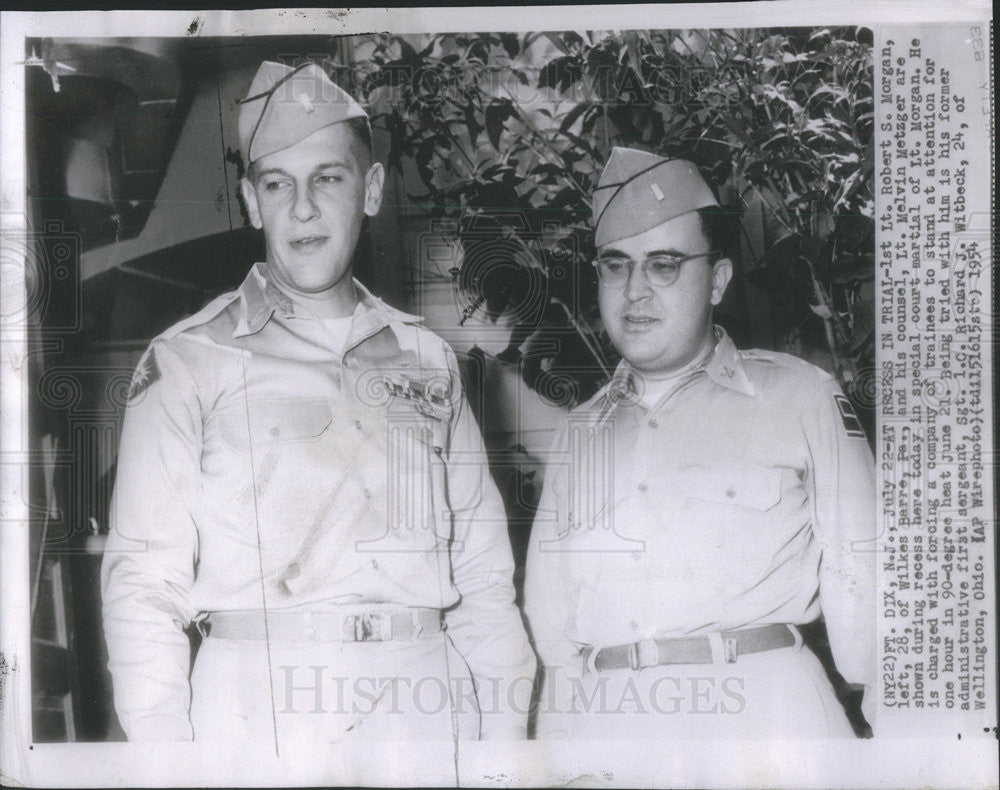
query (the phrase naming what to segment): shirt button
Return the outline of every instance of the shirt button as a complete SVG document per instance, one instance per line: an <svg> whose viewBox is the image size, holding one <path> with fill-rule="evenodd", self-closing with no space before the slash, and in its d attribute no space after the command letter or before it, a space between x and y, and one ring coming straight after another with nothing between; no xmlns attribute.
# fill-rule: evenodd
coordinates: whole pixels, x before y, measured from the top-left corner
<svg viewBox="0 0 1000 790"><path fill-rule="evenodd" d="M641 492L645 493L647 490L647 485L641 482L638 486L638 490Z"/></svg>
<svg viewBox="0 0 1000 790"><path fill-rule="evenodd" d="M655 419L651 419L648 424L651 429L655 429L658 428L658 423Z"/></svg>
<svg viewBox="0 0 1000 790"><path fill-rule="evenodd" d="M728 488L725 493L728 498L734 498L736 493L734 489L732 488Z"/></svg>

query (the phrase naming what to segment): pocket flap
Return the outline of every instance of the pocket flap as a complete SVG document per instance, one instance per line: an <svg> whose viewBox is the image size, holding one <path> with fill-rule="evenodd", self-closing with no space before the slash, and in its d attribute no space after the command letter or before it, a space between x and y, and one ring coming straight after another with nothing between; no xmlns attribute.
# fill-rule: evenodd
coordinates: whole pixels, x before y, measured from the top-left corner
<svg viewBox="0 0 1000 790"><path fill-rule="evenodd" d="M689 497L762 510L768 510L781 500L781 472L778 468L741 464L728 464L719 466L693 465L681 469L681 485Z"/></svg>
<svg viewBox="0 0 1000 790"><path fill-rule="evenodd" d="M316 400L304 401L289 399L253 402L249 404L254 441L282 441L313 438L325 432L332 422L332 412L329 402Z"/></svg>

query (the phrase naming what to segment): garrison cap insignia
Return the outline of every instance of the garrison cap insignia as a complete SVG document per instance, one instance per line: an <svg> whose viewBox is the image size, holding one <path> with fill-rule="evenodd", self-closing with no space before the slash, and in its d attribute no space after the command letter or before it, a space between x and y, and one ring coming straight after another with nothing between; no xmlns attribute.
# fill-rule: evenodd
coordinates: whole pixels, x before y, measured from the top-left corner
<svg viewBox="0 0 1000 790"><path fill-rule="evenodd" d="M325 71L317 63L307 63L295 68L276 62L264 61L260 66L245 98L239 100L238 131L241 152L246 162L253 162L266 155L293 145L326 126L354 118L367 118L367 114L355 99L329 79Z"/></svg>
<svg viewBox="0 0 1000 790"><path fill-rule="evenodd" d="M640 150L614 146L593 193L593 211L595 227L595 242L598 247L641 233L679 216L699 209L719 205L712 192L694 164L688 161L668 158Z"/></svg>
<svg viewBox="0 0 1000 790"><path fill-rule="evenodd" d="M148 387L160 378L160 372L156 362L154 350L150 348L140 361L131 381L128 393L128 402L130 403L144 393Z"/></svg>
<svg viewBox="0 0 1000 790"><path fill-rule="evenodd" d="M846 434L851 437L866 439L865 433L859 418L849 400L843 394L835 394L834 399L841 417Z"/></svg>

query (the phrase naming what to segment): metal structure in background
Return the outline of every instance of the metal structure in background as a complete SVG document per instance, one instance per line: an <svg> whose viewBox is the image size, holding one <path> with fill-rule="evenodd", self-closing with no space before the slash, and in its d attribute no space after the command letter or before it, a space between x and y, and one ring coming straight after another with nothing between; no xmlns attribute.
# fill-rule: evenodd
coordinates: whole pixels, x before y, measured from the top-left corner
<svg viewBox="0 0 1000 790"><path fill-rule="evenodd" d="M43 477L45 508L41 517L42 527L36 546L32 545L31 628L34 673L33 704L35 730L60 734L68 741L76 741L76 721L74 700L80 694L72 664L72 620L68 602L72 601L68 569L62 555L44 552L50 522L58 516L53 475L56 445L51 436L46 434L40 441L43 464L39 469Z"/></svg>

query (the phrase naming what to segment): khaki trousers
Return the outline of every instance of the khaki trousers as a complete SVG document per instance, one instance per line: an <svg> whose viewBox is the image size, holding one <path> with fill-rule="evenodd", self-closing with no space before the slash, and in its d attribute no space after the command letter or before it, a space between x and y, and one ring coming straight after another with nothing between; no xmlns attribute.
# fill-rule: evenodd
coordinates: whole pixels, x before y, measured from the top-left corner
<svg viewBox="0 0 1000 790"><path fill-rule="evenodd" d="M192 673L191 716L195 741L274 741L276 732L279 744L328 744L356 738L389 740L479 738L480 716L468 667L444 631L409 641L270 644L262 640L240 640L207 637L200 647Z"/></svg>
<svg viewBox="0 0 1000 790"><path fill-rule="evenodd" d="M854 737L854 732L817 657L807 648L795 646L742 656L734 663L659 666L635 670L613 670L596 673L557 673L555 683L562 684L561 693L548 685L540 700L539 735L601 740L608 739L740 738L757 739Z"/></svg>

